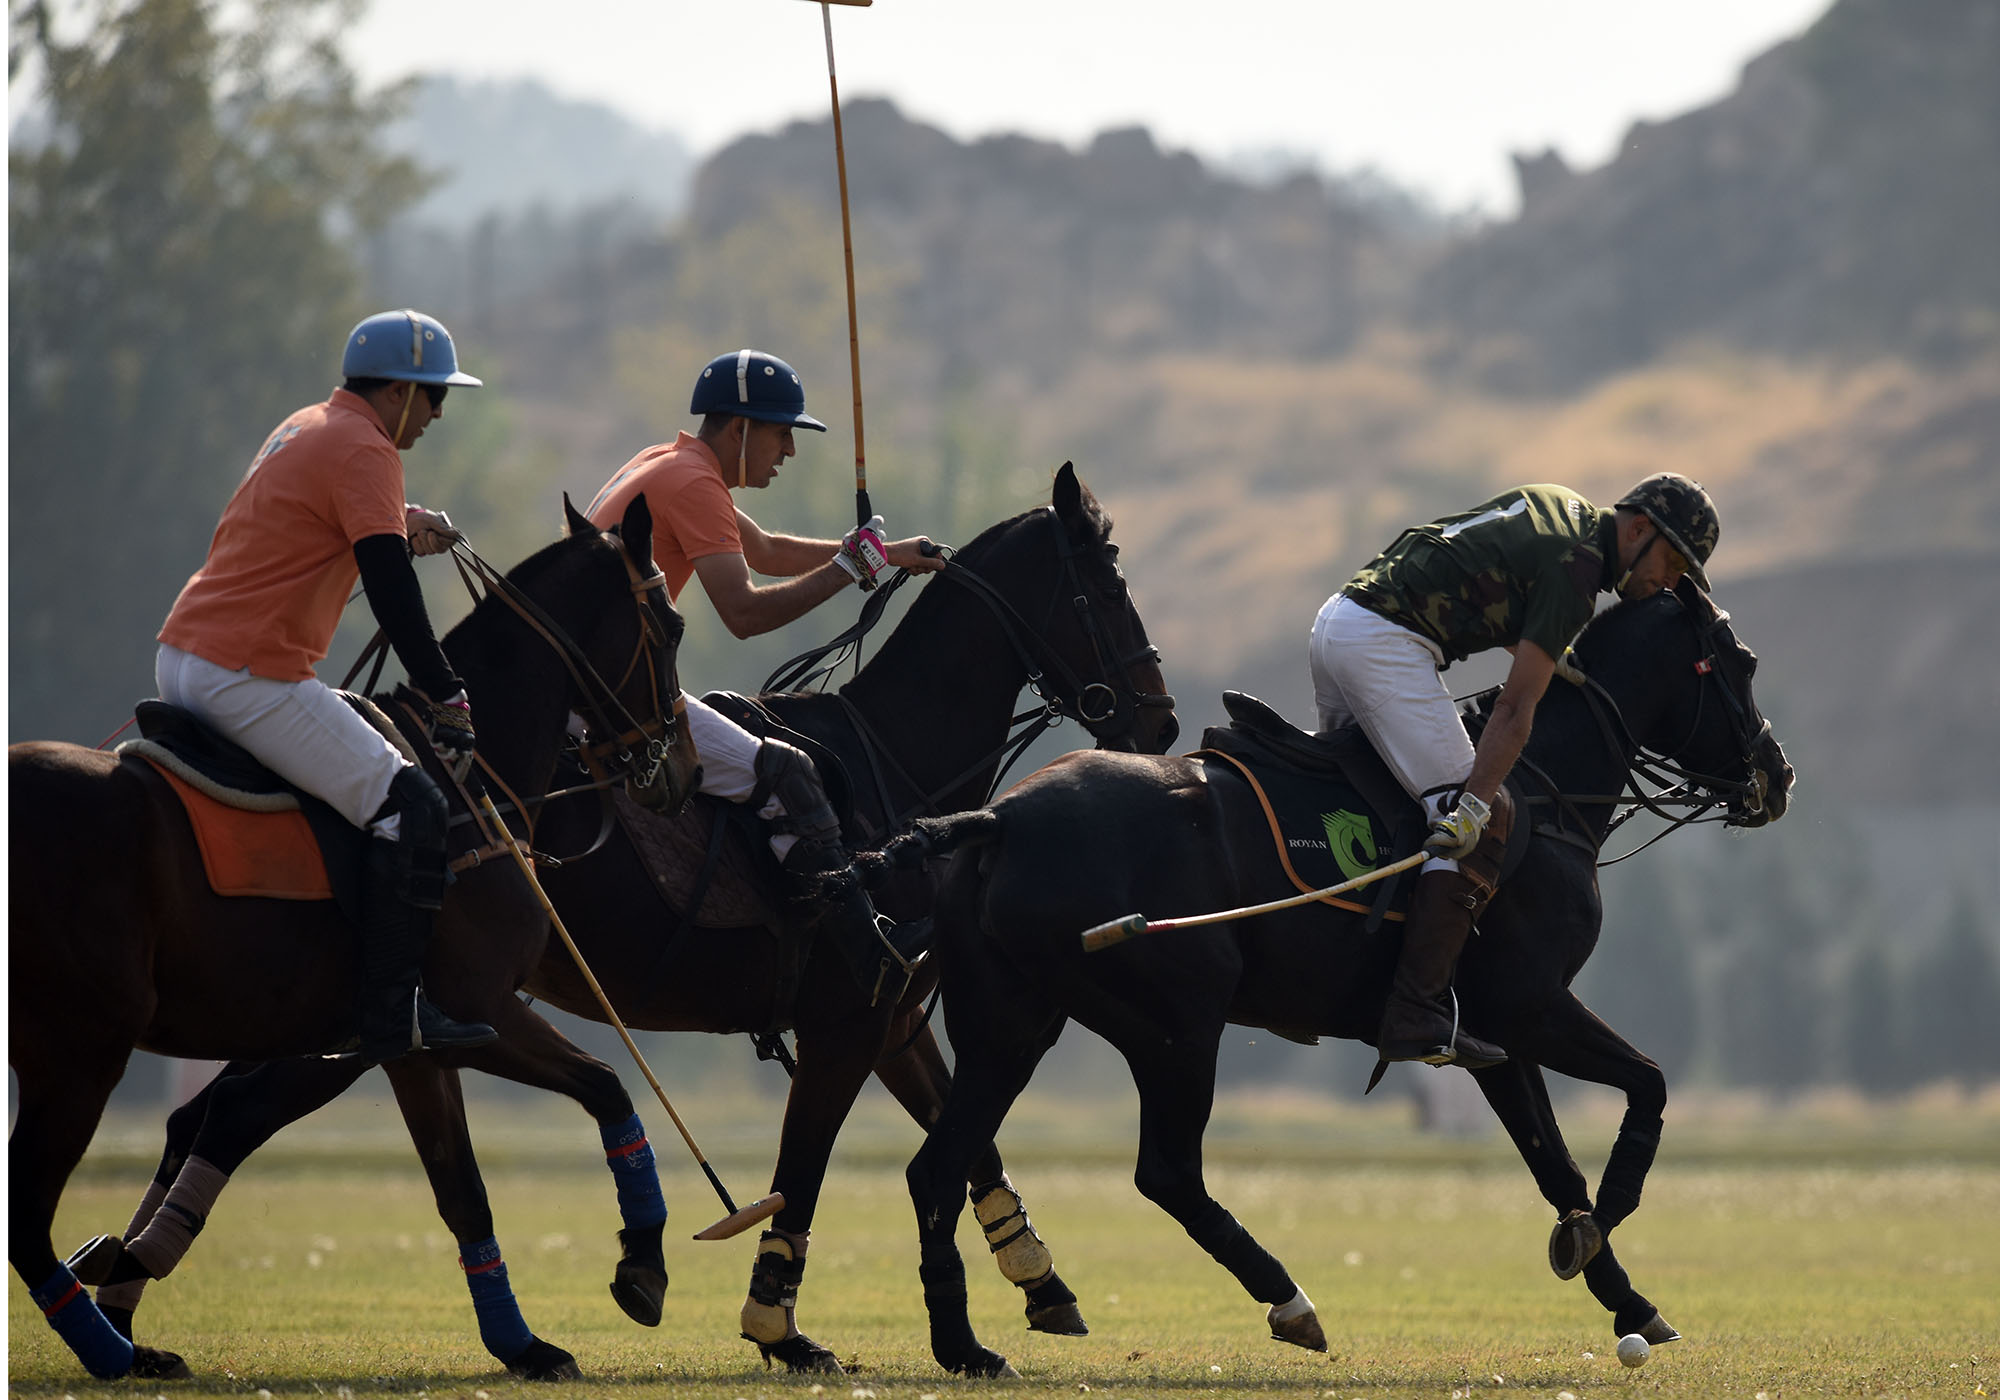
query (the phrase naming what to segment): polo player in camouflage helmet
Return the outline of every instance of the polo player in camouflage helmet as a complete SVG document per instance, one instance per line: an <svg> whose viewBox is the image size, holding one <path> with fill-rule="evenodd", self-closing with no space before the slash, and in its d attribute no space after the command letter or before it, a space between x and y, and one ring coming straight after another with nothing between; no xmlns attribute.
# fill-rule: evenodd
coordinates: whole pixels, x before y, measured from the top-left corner
<svg viewBox="0 0 2000 1400"><path fill-rule="evenodd" d="M1530 735L1535 709L1568 646L1594 613L1597 594L1610 590L1629 600L1647 597L1687 576L1706 589L1705 566L1719 538L1719 516L1704 488L1670 472L1643 479L1607 511L1561 485L1531 485L1509 490L1465 512L1405 531L1321 608L1313 628L1309 656L1322 731L1358 723L1407 791L1423 805L1432 825L1405 929L1403 948L1376 1041L1381 1060L1484 1067L1505 1061L1505 1052L1458 1029L1450 978L1476 918L1493 894L1512 813L1500 786ZM1509 675L1475 749L1439 673L1450 663L1497 646L1513 654Z"/></svg>

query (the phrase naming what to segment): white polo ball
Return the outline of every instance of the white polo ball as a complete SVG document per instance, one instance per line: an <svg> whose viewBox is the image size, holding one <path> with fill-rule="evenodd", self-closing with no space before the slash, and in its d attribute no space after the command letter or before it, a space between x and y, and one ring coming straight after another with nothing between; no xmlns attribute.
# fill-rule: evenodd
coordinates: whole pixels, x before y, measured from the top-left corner
<svg viewBox="0 0 2000 1400"><path fill-rule="evenodd" d="M1617 1355L1622 1364L1630 1368L1636 1368L1645 1364L1649 1357L1651 1348L1646 1339L1638 1333L1624 1335L1617 1344Z"/></svg>

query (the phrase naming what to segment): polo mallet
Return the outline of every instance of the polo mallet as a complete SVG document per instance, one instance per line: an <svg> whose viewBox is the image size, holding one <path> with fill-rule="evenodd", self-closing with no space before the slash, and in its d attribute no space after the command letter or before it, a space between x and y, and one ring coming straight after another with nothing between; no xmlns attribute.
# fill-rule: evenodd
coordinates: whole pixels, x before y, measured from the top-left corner
<svg viewBox="0 0 2000 1400"><path fill-rule="evenodd" d="M1132 914L1093 927L1081 935L1083 951L1092 952L1110 947L1142 934L1193 927L1276 912L1358 889L1414 867L1431 858L1431 852L1420 851L1408 857L1345 882L1272 902L1200 915L1149 921L1143 915Z"/></svg>
<svg viewBox="0 0 2000 1400"><path fill-rule="evenodd" d="M842 225L849 333L853 412L857 525L866 525L873 515L866 483L861 376L858 346L858 316L847 175L845 167L843 130L835 67L831 13L832 4L866 7L874 0L816 0L822 7Z"/></svg>
<svg viewBox="0 0 2000 1400"><path fill-rule="evenodd" d="M727 1239L777 1214L785 1205L782 1193L774 1193L739 1209L666 1096L662 1088L543 889L519 843L509 836L505 842L524 876L535 891L552 924L602 1008L719 1197L729 1215L694 1235L695 1240ZM488 817L498 832L508 831L489 793L481 792L481 800Z"/></svg>

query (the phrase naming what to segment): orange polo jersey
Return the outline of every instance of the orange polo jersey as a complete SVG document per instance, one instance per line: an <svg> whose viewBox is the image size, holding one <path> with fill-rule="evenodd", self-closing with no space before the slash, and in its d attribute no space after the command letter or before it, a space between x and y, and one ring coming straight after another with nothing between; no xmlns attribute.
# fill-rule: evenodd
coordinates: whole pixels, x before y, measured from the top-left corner
<svg viewBox="0 0 2000 1400"><path fill-rule="evenodd" d="M389 434L363 398L338 388L329 400L294 412L265 442L223 511L204 564L185 584L157 639L223 667L281 681L304 680L326 654L359 572L351 546L370 535L406 535L403 468Z"/></svg>
<svg viewBox="0 0 2000 1400"><path fill-rule="evenodd" d="M735 506L713 451L697 437L682 431L673 443L647 447L617 471L585 513L601 529L619 523L633 498L644 492L653 521L653 559L666 577L671 597L676 599L693 573L695 560L712 555L744 552Z"/></svg>

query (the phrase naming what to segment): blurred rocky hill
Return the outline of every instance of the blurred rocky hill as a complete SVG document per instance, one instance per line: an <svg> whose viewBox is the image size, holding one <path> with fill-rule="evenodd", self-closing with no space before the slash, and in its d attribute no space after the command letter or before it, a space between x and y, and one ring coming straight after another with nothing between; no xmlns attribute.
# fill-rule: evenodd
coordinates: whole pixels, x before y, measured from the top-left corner
<svg viewBox="0 0 2000 1400"><path fill-rule="evenodd" d="M1258 689L1304 719L1303 636L1320 601L1402 526L1521 480L1562 480L1603 500L1650 471L1681 470L1711 486L1726 523L1712 574L1753 644L1813 638L1816 651L1763 677L1774 719L1822 726L1834 752L1872 745L1880 758L1843 767L1832 786L1909 793L1918 779L1970 798L2000 785L2000 745L1960 741L1971 698L2000 695L1985 655L2000 518L2000 90L2000 11L1980 0L1840 0L1808 32L1749 63L1737 91L1706 108L1635 129L1607 166L1571 172L1555 154L1522 155L1523 211L1507 222L1457 227L1372 184L1304 174L1263 186L1212 170L1135 129L1106 132L1080 151L1016 136L962 143L874 99L845 111L872 487L894 524L955 538L1042 497L1051 468L1073 458L1118 519L1133 582L1193 724L1216 718L1223 686ZM633 451L681 423L685 383L715 348L758 343L798 363L831 434L803 444L806 483L753 504L760 517L828 529L842 518L850 433L845 316L831 130L818 121L739 139L700 166L684 221L647 226L598 214L494 222L467 238L457 293L468 330L508 396L509 459L585 495ZM802 633L749 649L708 635L696 616L693 670L749 685ZM385 289L416 285L415 236L406 225L376 261ZM1877 670L1925 637L1925 683L1901 688ZM509 244L537 251L503 276ZM1831 704L1829 685L1870 698Z"/></svg>

